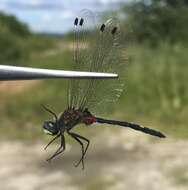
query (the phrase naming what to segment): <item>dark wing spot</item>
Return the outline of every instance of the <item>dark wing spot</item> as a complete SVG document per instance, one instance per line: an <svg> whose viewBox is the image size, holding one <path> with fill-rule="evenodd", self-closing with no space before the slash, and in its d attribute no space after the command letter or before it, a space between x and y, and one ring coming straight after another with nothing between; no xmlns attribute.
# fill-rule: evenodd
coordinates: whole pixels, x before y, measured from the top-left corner
<svg viewBox="0 0 188 190"><path fill-rule="evenodd" d="M77 26L78 24L78 18L75 18L74 25Z"/></svg>
<svg viewBox="0 0 188 190"><path fill-rule="evenodd" d="M118 28L116 27L114 27L111 32L113 36L115 33L116 33Z"/></svg>
<svg viewBox="0 0 188 190"><path fill-rule="evenodd" d="M105 24L102 24L100 28L100 31L103 32L105 28Z"/></svg>
<svg viewBox="0 0 188 190"><path fill-rule="evenodd" d="M81 27L83 25L84 21L83 17L82 19L81 17L79 24Z"/></svg>

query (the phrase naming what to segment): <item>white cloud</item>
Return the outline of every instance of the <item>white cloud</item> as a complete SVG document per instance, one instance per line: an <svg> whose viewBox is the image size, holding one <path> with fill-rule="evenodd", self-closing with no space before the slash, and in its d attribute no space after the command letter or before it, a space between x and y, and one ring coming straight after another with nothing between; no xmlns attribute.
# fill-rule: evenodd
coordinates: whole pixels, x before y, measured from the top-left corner
<svg viewBox="0 0 188 190"><path fill-rule="evenodd" d="M52 20L52 16L48 13L47 12L42 15L42 20L45 22L50 22Z"/></svg>
<svg viewBox="0 0 188 190"><path fill-rule="evenodd" d="M115 3L124 2L121 0L98 0L102 3L105 4Z"/></svg>
<svg viewBox="0 0 188 190"><path fill-rule="evenodd" d="M73 18L75 14L71 11L69 10L65 10L61 12L63 13L60 14L61 19L68 19Z"/></svg>
<svg viewBox="0 0 188 190"><path fill-rule="evenodd" d="M42 1L43 0L31 0L31 2L30 0L31 4L35 6L39 5Z"/></svg>

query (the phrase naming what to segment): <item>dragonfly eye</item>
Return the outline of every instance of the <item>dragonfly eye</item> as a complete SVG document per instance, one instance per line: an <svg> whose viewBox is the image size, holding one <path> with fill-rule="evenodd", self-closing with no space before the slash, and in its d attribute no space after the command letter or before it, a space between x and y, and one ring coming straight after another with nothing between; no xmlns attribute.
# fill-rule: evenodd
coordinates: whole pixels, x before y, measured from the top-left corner
<svg viewBox="0 0 188 190"><path fill-rule="evenodd" d="M78 24L78 18L75 18L74 25L77 26Z"/></svg>
<svg viewBox="0 0 188 190"><path fill-rule="evenodd" d="M117 33L117 29L119 28L115 27L114 27L111 32L113 36L115 33Z"/></svg>
<svg viewBox="0 0 188 190"><path fill-rule="evenodd" d="M100 31L103 32L105 28L105 24L102 24L100 28Z"/></svg>
<svg viewBox="0 0 188 190"><path fill-rule="evenodd" d="M52 135L56 135L58 132L57 124L55 122L49 121L45 121L43 125L44 132L47 134Z"/></svg>
<svg viewBox="0 0 188 190"><path fill-rule="evenodd" d="M83 25L84 21L83 17L82 19L81 17L79 24L81 27Z"/></svg>

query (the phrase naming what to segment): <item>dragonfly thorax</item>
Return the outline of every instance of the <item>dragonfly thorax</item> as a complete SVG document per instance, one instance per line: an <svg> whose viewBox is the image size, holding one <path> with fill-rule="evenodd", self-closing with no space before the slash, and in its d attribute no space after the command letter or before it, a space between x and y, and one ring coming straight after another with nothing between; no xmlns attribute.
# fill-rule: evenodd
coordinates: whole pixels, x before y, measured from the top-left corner
<svg viewBox="0 0 188 190"><path fill-rule="evenodd" d="M76 109L73 108L65 110L63 114L60 116L59 121L61 123L68 128L71 128L76 125L79 124L84 123L82 124L89 125L93 123L97 121L96 120L94 116L86 109L83 111L79 109Z"/></svg>

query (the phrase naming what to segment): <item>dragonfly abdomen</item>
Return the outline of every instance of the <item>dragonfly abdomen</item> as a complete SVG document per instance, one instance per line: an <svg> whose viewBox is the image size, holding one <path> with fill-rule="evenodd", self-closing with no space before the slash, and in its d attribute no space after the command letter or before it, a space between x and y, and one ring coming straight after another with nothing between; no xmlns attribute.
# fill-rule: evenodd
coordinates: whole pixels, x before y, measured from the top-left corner
<svg viewBox="0 0 188 190"><path fill-rule="evenodd" d="M150 128L144 127L138 124L126 122L127 121L122 121L112 120L100 118L97 117L96 120L97 123L100 123L113 125L117 125L125 127L128 127L138 131L140 131L147 134L158 137L163 138L165 138L165 135L161 133L161 132Z"/></svg>

